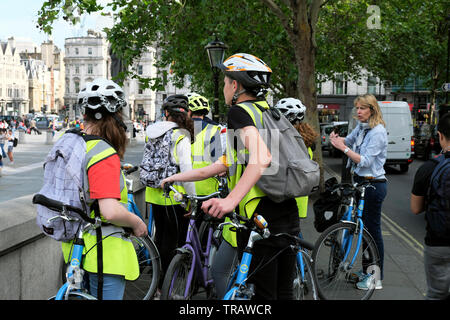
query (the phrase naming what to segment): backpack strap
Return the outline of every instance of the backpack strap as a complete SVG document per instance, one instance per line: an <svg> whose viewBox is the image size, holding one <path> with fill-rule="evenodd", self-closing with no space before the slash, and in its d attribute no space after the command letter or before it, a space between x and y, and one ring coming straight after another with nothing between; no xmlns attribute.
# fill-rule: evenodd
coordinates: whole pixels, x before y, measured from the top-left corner
<svg viewBox="0 0 450 320"><path fill-rule="evenodd" d="M103 276L103 246L102 231L101 227L96 228L97 248L97 275L98 281L97 292L97 296L98 300L103 300L103 281L104 283ZM97 216L100 220L100 211L99 206L97 198L92 204L91 207L94 211L96 218Z"/></svg>

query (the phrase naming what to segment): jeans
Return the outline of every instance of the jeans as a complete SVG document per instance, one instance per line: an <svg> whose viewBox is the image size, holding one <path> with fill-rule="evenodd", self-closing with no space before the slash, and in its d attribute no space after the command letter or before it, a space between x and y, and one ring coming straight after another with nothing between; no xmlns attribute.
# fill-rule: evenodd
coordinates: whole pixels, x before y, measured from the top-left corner
<svg viewBox="0 0 450 320"><path fill-rule="evenodd" d="M380 258L380 280L383 280L384 249L384 245L382 236L381 225L381 214L382 204L386 196L387 192L387 182L376 182L372 184L376 189L370 187L366 188L365 194L365 198L363 214L362 219L365 227L370 234L373 238L378 249ZM355 182L361 182L363 179L355 176L354 179Z"/></svg>
<svg viewBox="0 0 450 320"><path fill-rule="evenodd" d="M103 274L103 300L122 300L123 298L126 282L124 276L119 275ZM96 273L88 273L89 277L89 282L90 294L98 298L97 292L98 284L98 277Z"/></svg>
<svg viewBox="0 0 450 320"><path fill-rule="evenodd" d="M2 153L2 157L6 158L7 155L6 154L4 150L4 143L0 143L0 148Z"/></svg>
<svg viewBox="0 0 450 320"><path fill-rule="evenodd" d="M424 252L424 262L427 284L428 288L426 298L428 300L437 300L450 299L450 247L434 247L425 245Z"/></svg>

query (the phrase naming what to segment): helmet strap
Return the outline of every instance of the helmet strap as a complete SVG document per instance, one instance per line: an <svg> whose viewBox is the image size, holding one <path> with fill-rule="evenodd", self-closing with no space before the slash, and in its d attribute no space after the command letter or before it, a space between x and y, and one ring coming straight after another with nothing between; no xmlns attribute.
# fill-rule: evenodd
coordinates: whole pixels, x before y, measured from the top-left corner
<svg viewBox="0 0 450 320"><path fill-rule="evenodd" d="M115 120L119 125L119 126L123 128L126 133L127 131L127 127L123 121L115 114L112 115Z"/></svg>
<svg viewBox="0 0 450 320"><path fill-rule="evenodd" d="M233 105L235 104L237 100L240 95L246 92L246 90L244 89L240 90L242 91L236 92L234 93L231 104Z"/></svg>

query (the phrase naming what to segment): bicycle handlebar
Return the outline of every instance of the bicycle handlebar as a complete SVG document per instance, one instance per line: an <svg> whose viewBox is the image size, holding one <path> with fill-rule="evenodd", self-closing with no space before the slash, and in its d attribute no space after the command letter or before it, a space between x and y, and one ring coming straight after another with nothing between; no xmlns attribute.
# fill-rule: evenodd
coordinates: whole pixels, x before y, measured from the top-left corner
<svg viewBox="0 0 450 320"><path fill-rule="evenodd" d="M82 209L51 199L41 194L36 194L33 196L32 203L35 204L39 204L44 206L50 209L51 210L56 211L61 213L65 213L67 211L72 211L76 213L84 220L90 223L96 223L95 219L90 218Z"/></svg>
<svg viewBox="0 0 450 320"><path fill-rule="evenodd" d="M128 163L121 165L121 169L125 171L123 172L127 175L128 175L138 170L139 168L139 166L134 166L131 164Z"/></svg>

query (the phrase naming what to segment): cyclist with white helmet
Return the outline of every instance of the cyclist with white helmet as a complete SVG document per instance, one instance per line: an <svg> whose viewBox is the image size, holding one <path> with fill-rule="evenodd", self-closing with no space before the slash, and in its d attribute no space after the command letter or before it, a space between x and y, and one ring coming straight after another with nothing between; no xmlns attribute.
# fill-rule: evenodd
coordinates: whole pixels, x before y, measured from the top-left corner
<svg viewBox="0 0 450 320"><path fill-rule="evenodd" d="M276 108L286 117L302 136L309 153L310 158L312 159L315 146L315 142L319 136L319 135L309 124L304 121L306 112L306 108L300 100L295 98L283 98L277 102L277 103L274 107ZM308 200L308 196L296 198L297 205L300 218L306 218L307 214Z"/></svg>
<svg viewBox="0 0 450 320"><path fill-rule="evenodd" d="M85 188L87 197L86 202L92 210L91 216L98 215L103 219L112 224L105 227L98 228L103 236L101 243L103 270L98 271L98 235L96 231L85 233L83 237L87 254L83 257L83 268L88 272L90 293L98 298L109 299L122 299L125 287L125 280L135 280L139 275L139 266L133 244L116 233L123 227L131 227L135 236L145 236L147 232L147 226L140 218L126 209L127 199L126 183L121 172L120 161L125 152L126 144L126 128L122 119L122 110L126 105L123 89L111 80L99 78L92 82L88 82L78 95L78 103L82 110L85 124L85 128L81 133L86 141L85 170ZM67 261L71 248L71 243L63 242L62 247ZM99 293L99 286L104 288Z"/></svg>
<svg viewBox="0 0 450 320"><path fill-rule="evenodd" d="M228 114L228 127L229 131L226 154L210 166L168 178L162 183L174 181L191 181L200 180L229 170L231 193L224 199L212 199L203 203L202 209L209 214L219 218L236 209L239 214L251 218L256 212L266 218L273 233L286 232L296 236L299 231L299 221L295 199L289 199L280 203L276 203L269 199L256 185L263 172L269 165L271 161L271 156L269 151L258 131L255 120L262 119L262 112L270 107L264 98L269 86L272 71L267 64L260 59L252 55L244 53L237 53L226 59L220 67L224 73L224 87L223 91L226 104L230 106ZM269 239L257 241L253 249L254 253L250 269L248 282L255 285L255 299L293 299L293 283L296 254L290 250L284 250L290 245L282 240ZM247 242L249 233L245 232L239 233L228 228L223 230L223 236L230 247L237 245L241 254ZM240 161L238 156L246 154L245 161ZM265 265L263 269L253 272L261 264ZM241 102L250 102L245 105Z"/></svg>

